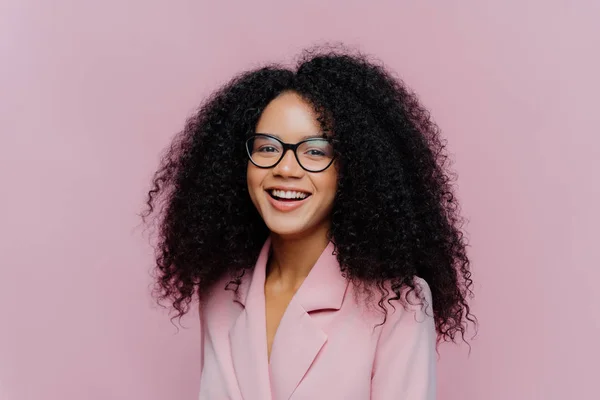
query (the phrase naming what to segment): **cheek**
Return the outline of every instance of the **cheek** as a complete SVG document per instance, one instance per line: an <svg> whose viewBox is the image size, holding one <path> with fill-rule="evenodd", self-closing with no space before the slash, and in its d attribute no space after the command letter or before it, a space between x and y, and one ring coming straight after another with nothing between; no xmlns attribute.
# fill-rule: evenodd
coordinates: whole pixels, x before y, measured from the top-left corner
<svg viewBox="0 0 600 400"><path fill-rule="evenodd" d="M261 183L263 179L262 171L250 163L248 164L246 178L248 191L253 202L256 206L256 199L257 191L261 190Z"/></svg>
<svg viewBox="0 0 600 400"><path fill-rule="evenodd" d="M318 178L321 178L316 182L318 189L322 194L324 198L326 198L329 202L333 202L337 189L338 177L336 171L332 169L331 171L328 171L328 173Z"/></svg>

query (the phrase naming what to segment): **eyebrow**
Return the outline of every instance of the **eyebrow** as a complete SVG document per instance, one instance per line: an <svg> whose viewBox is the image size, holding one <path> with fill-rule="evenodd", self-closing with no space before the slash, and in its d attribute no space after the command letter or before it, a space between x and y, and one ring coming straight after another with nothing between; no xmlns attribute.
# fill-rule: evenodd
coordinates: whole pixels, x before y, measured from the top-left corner
<svg viewBox="0 0 600 400"><path fill-rule="evenodd" d="M324 139L328 139L327 138L323 133L319 133L321 134L317 134L307 135L303 136L300 140L301 141L314 138ZM272 136L277 138L278 139L283 141L283 140L280 135L272 133L260 132L255 132L258 134L263 134Z"/></svg>

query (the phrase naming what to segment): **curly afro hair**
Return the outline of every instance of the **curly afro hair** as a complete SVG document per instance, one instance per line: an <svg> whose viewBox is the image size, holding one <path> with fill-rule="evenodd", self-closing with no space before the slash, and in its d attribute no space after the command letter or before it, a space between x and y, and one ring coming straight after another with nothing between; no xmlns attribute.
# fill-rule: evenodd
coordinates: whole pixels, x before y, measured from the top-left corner
<svg viewBox="0 0 600 400"><path fill-rule="evenodd" d="M239 284L241 275L253 267L269 232L250 199L246 182L247 157L244 138L253 131L262 112L271 100L286 91L296 92L314 107L324 132L329 132L335 150L339 179L331 219L331 237L343 275L358 287L377 287L381 295L378 305L387 313L384 302L402 301L401 290L420 292L414 281L415 276L423 278L431 289L438 341L456 341L457 333L464 341L469 322L477 323L467 301L472 295L472 282L459 206L451 184L455 176L449 169L450 161L438 128L412 91L383 67L362 54L332 49L304 50L295 69L272 64L237 76L211 95L188 121L164 154L147 199L147 208L142 214L144 221L152 214L158 217L158 240L156 244L155 293L159 303L167 299L179 318L186 314L195 295L200 299L220 280L227 277Z"/></svg>

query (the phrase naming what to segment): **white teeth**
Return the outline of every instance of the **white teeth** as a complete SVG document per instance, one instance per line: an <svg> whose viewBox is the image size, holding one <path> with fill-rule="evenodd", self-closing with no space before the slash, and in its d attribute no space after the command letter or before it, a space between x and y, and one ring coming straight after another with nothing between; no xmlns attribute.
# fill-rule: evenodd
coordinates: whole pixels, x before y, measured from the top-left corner
<svg viewBox="0 0 600 400"><path fill-rule="evenodd" d="M305 199L309 195L306 193L293 191L273 190L271 192L275 197L289 199Z"/></svg>

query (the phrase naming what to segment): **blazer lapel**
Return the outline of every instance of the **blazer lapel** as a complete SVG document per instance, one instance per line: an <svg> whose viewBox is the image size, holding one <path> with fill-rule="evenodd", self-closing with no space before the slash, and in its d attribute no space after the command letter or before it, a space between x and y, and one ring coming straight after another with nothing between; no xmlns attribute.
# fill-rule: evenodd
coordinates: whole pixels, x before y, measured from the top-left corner
<svg viewBox="0 0 600 400"><path fill-rule="evenodd" d="M270 364L271 368L271 384L274 400L289 399L304 377L315 359L327 340L327 335L309 313L313 311L332 310L340 310L348 283L341 274L337 260L334 253L334 245L330 242L307 277L290 302L279 325L272 347ZM263 297L263 311L264 309L264 295Z"/></svg>
<svg viewBox="0 0 600 400"><path fill-rule="evenodd" d="M252 275L252 279L244 278L239 288L239 294L238 301L245 307L235 322L229 333L232 352L232 359L239 387L244 398L251 400L257 399L271 400L271 395L267 354L266 331L265 302L264 292L265 272L270 246L270 240L267 240L260 254Z"/></svg>

